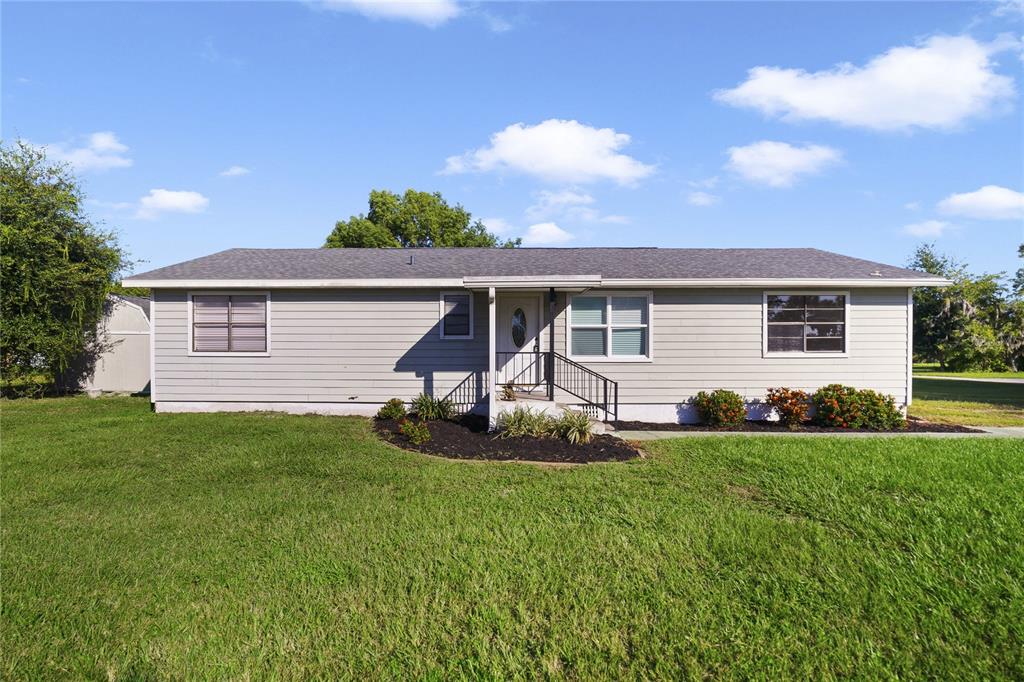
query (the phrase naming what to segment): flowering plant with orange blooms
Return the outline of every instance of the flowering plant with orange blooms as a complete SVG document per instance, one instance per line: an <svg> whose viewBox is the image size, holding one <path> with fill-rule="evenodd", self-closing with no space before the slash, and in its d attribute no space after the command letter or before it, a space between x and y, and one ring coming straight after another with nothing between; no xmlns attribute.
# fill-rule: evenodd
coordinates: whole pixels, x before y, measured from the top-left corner
<svg viewBox="0 0 1024 682"><path fill-rule="evenodd" d="M806 420L810 405L810 396L802 390L782 387L769 389L767 393L766 403L772 407L778 414L781 421L791 429L796 429L802 422Z"/></svg>
<svg viewBox="0 0 1024 682"><path fill-rule="evenodd" d="M699 392L692 400L703 422L712 426L733 426L742 424L746 417L746 408L743 398L735 392L723 389L719 389L709 393L704 391Z"/></svg>
<svg viewBox="0 0 1024 682"><path fill-rule="evenodd" d="M812 401L815 407L815 420L819 425L841 428L863 428L875 430L884 430L905 428L906 421L891 395L884 395L869 389L858 389L838 384L830 384L819 389L812 395Z"/></svg>

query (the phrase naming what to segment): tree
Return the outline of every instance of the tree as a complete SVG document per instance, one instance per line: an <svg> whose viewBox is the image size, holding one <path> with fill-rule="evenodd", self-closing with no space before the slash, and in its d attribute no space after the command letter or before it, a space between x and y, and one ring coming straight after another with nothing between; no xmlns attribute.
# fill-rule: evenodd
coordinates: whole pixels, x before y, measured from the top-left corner
<svg viewBox="0 0 1024 682"><path fill-rule="evenodd" d="M482 221L472 219L472 215L460 205L450 206L439 193L421 192L409 189L402 196L386 190L373 190L369 195L369 214L350 217L347 221L338 221L323 245L328 248L386 247L518 247L521 239L501 241L487 230Z"/></svg>
<svg viewBox="0 0 1024 682"><path fill-rule="evenodd" d="M67 165L48 162L44 151L20 141L11 146L0 146L0 270L4 279L0 291L0 313L3 323L0 332L0 370L8 386L40 387L40 377L60 382L97 341L97 325L101 317L106 295L127 262L114 234L99 230L84 214L82 189Z"/></svg>
<svg viewBox="0 0 1024 682"><path fill-rule="evenodd" d="M1014 294L1019 297L1024 297L1024 266L1021 266L1016 272L1012 287ZM1024 242L1018 246L1018 257L1024 259Z"/></svg>
<svg viewBox="0 0 1024 682"><path fill-rule="evenodd" d="M965 264L935 252L934 244L919 246L909 263L909 267L941 276L954 282L951 286L942 288L932 287L919 288L914 290L914 353L922 360L939 362L940 367L956 370L977 369L1002 369L1013 362L1011 347L1007 337L1013 331L1007 329L1008 311L1012 304L1002 283L1003 273L971 275Z"/></svg>

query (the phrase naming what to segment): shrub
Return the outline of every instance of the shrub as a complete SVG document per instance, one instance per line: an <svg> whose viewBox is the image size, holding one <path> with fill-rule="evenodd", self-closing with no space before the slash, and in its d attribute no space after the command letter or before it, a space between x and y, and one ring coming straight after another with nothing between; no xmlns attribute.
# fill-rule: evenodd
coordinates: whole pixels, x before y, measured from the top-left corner
<svg viewBox="0 0 1024 682"><path fill-rule="evenodd" d="M406 416L406 408L404 403L401 399L393 398L388 401L379 410L376 415L377 419L388 420L397 420Z"/></svg>
<svg viewBox="0 0 1024 682"><path fill-rule="evenodd" d="M451 419L454 414L454 404L448 399L439 399L425 393L421 393L412 401L411 405L413 412L417 415L420 420L446 420Z"/></svg>
<svg viewBox="0 0 1024 682"><path fill-rule="evenodd" d="M896 405L893 396L881 394L872 390L860 390L859 395L862 408L863 428L878 430L901 429L906 427L906 419Z"/></svg>
<svg viewBox="0 0 1024 682"><path fill-rule="evenodd" d="M883 395L871 390L861 390L838 384L830 384L819 389L811 396L816 409L815 420L820 425L841 428L863 428L877 430L900 428L905 427L905 419L896 406L894 398L888 395Z"/></svg>
<svg viewBox="0 0 1024 682"><path fill-rule="evenodd" d="M540 411L536 412L527 407L517 406L513 410L504 412L498 417L497 423L498 435L503 438L527 436L542 437L553 435L555 421L546 414Z"/></svg>
<svg viewBox="0 0 1024 682"><path fill-rule="evenodd" d="M399 430L412 444L419 445L431 440L431 434L426 424L422 422L416 422L406 418L400 422Z"/></svg>
<svg viewBox="0 0 1024 682"><path fill-rule="evenodd" d="M557 435L573 445L589 443L592 437L592 425L588 416L581 411L565 411L558 419L554 420L554 431Z"/></svg>
<svg viewBox="0 0 1024 682"><path fill-rule="evenodd" d="M775 409L783 423L792 429L797 427L806 419L810 404L810 398L808 394L801 390L782 387L769 389L767 393L766 403Z"/></svg>
<svg viewBox="0 0 1024 682"><path fill-rule="evenodd" d="M692 401L698 411L702 421L711 426L730 426L742 424L746 416L746 410L744 402L741 396L735 392L723 389L719 389L710 393L702 391L695 396Z"/></svg>

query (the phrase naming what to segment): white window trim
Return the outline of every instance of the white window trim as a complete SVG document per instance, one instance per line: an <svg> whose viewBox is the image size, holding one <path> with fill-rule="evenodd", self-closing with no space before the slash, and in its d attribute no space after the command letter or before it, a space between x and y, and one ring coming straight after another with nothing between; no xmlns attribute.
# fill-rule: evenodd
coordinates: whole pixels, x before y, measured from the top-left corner
<svg viewBox="0 0 1024 682"><path fill-rule="evenodd" d="M649 363L654 361L653 327L654 323L653 291L622 290L610 291L599 290L577 294L568 294L567 298L565 323L566 327L566 343L565 354L569 359L582 364L591 363L625 363L634 362ZM613 325L611 306L611 298L624 296L635 297L645 297L647 301L647 325L614 325L615 328L647 328L647 355L627 356L611 355L612 345L611 332ZM589 297L605 297L605 313L606 325L575 325L580 328L605 328L607 356L580 356L572 354L572 301L576 296Z"/></svg>
<svg viewBox="0 0 1024 682"><path fill-rule="evenodd" d="M188 326L187 341L188 356L205 357L269 357L271 353L271 296L269 291L233 290L229 291L223 290L198 290L187 292L187 322ZM235 295L263 295L266 300L266 351L195 351L193 343L193 296L212 295L230 296Z"/></svg>
<svg viewBox="0 0 1024 682"><path fill-rule="evenodd" d="M475 323L475 314L474 310L475 306L474 293L470 290L443 290L439 292L439 330L440 338L446 340L472 340L474 337ZM445 333L445 295L457 295L469 297L469 335L451 335Z"/></svg>
<svg viewBox="0 0 1024 682"><path fill-rule="evenodd" d="M840 358L849 357L851 348L850 319L851 299L849 290L810 290L787 289L783 290L766 290L762 292L762 357L767 358ZM768 352L768 337L767 300L770 295L839 295L844 296L844 351L806 351Z"/></svg>

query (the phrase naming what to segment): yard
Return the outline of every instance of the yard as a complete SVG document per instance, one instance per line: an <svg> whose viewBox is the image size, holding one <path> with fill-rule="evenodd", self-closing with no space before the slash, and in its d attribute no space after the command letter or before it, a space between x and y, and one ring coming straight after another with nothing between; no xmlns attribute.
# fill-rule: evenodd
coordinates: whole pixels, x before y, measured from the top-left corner
<svg viewBox="0 0 1024 682"><path fill-rule="evenodd" d="M965 381L937 378L913 378L913 401L910 407L910 415L936 422L983 426L1024 426L1024 384L977 381Z"/></svg>
<svg viewBox="0 0 1024 682"><path fill-rule="evenodd" d="M1024 441L993 439L690 438L644 444L651 457L630 462L568 467L443 461L398 450L377 440L365 419L267 415L155 415L142 399L71 399L3 402L2 517L2 678L78 678L531 677L608 678L735 677L855 677L1016 678L1024 677Z"/></svg>

